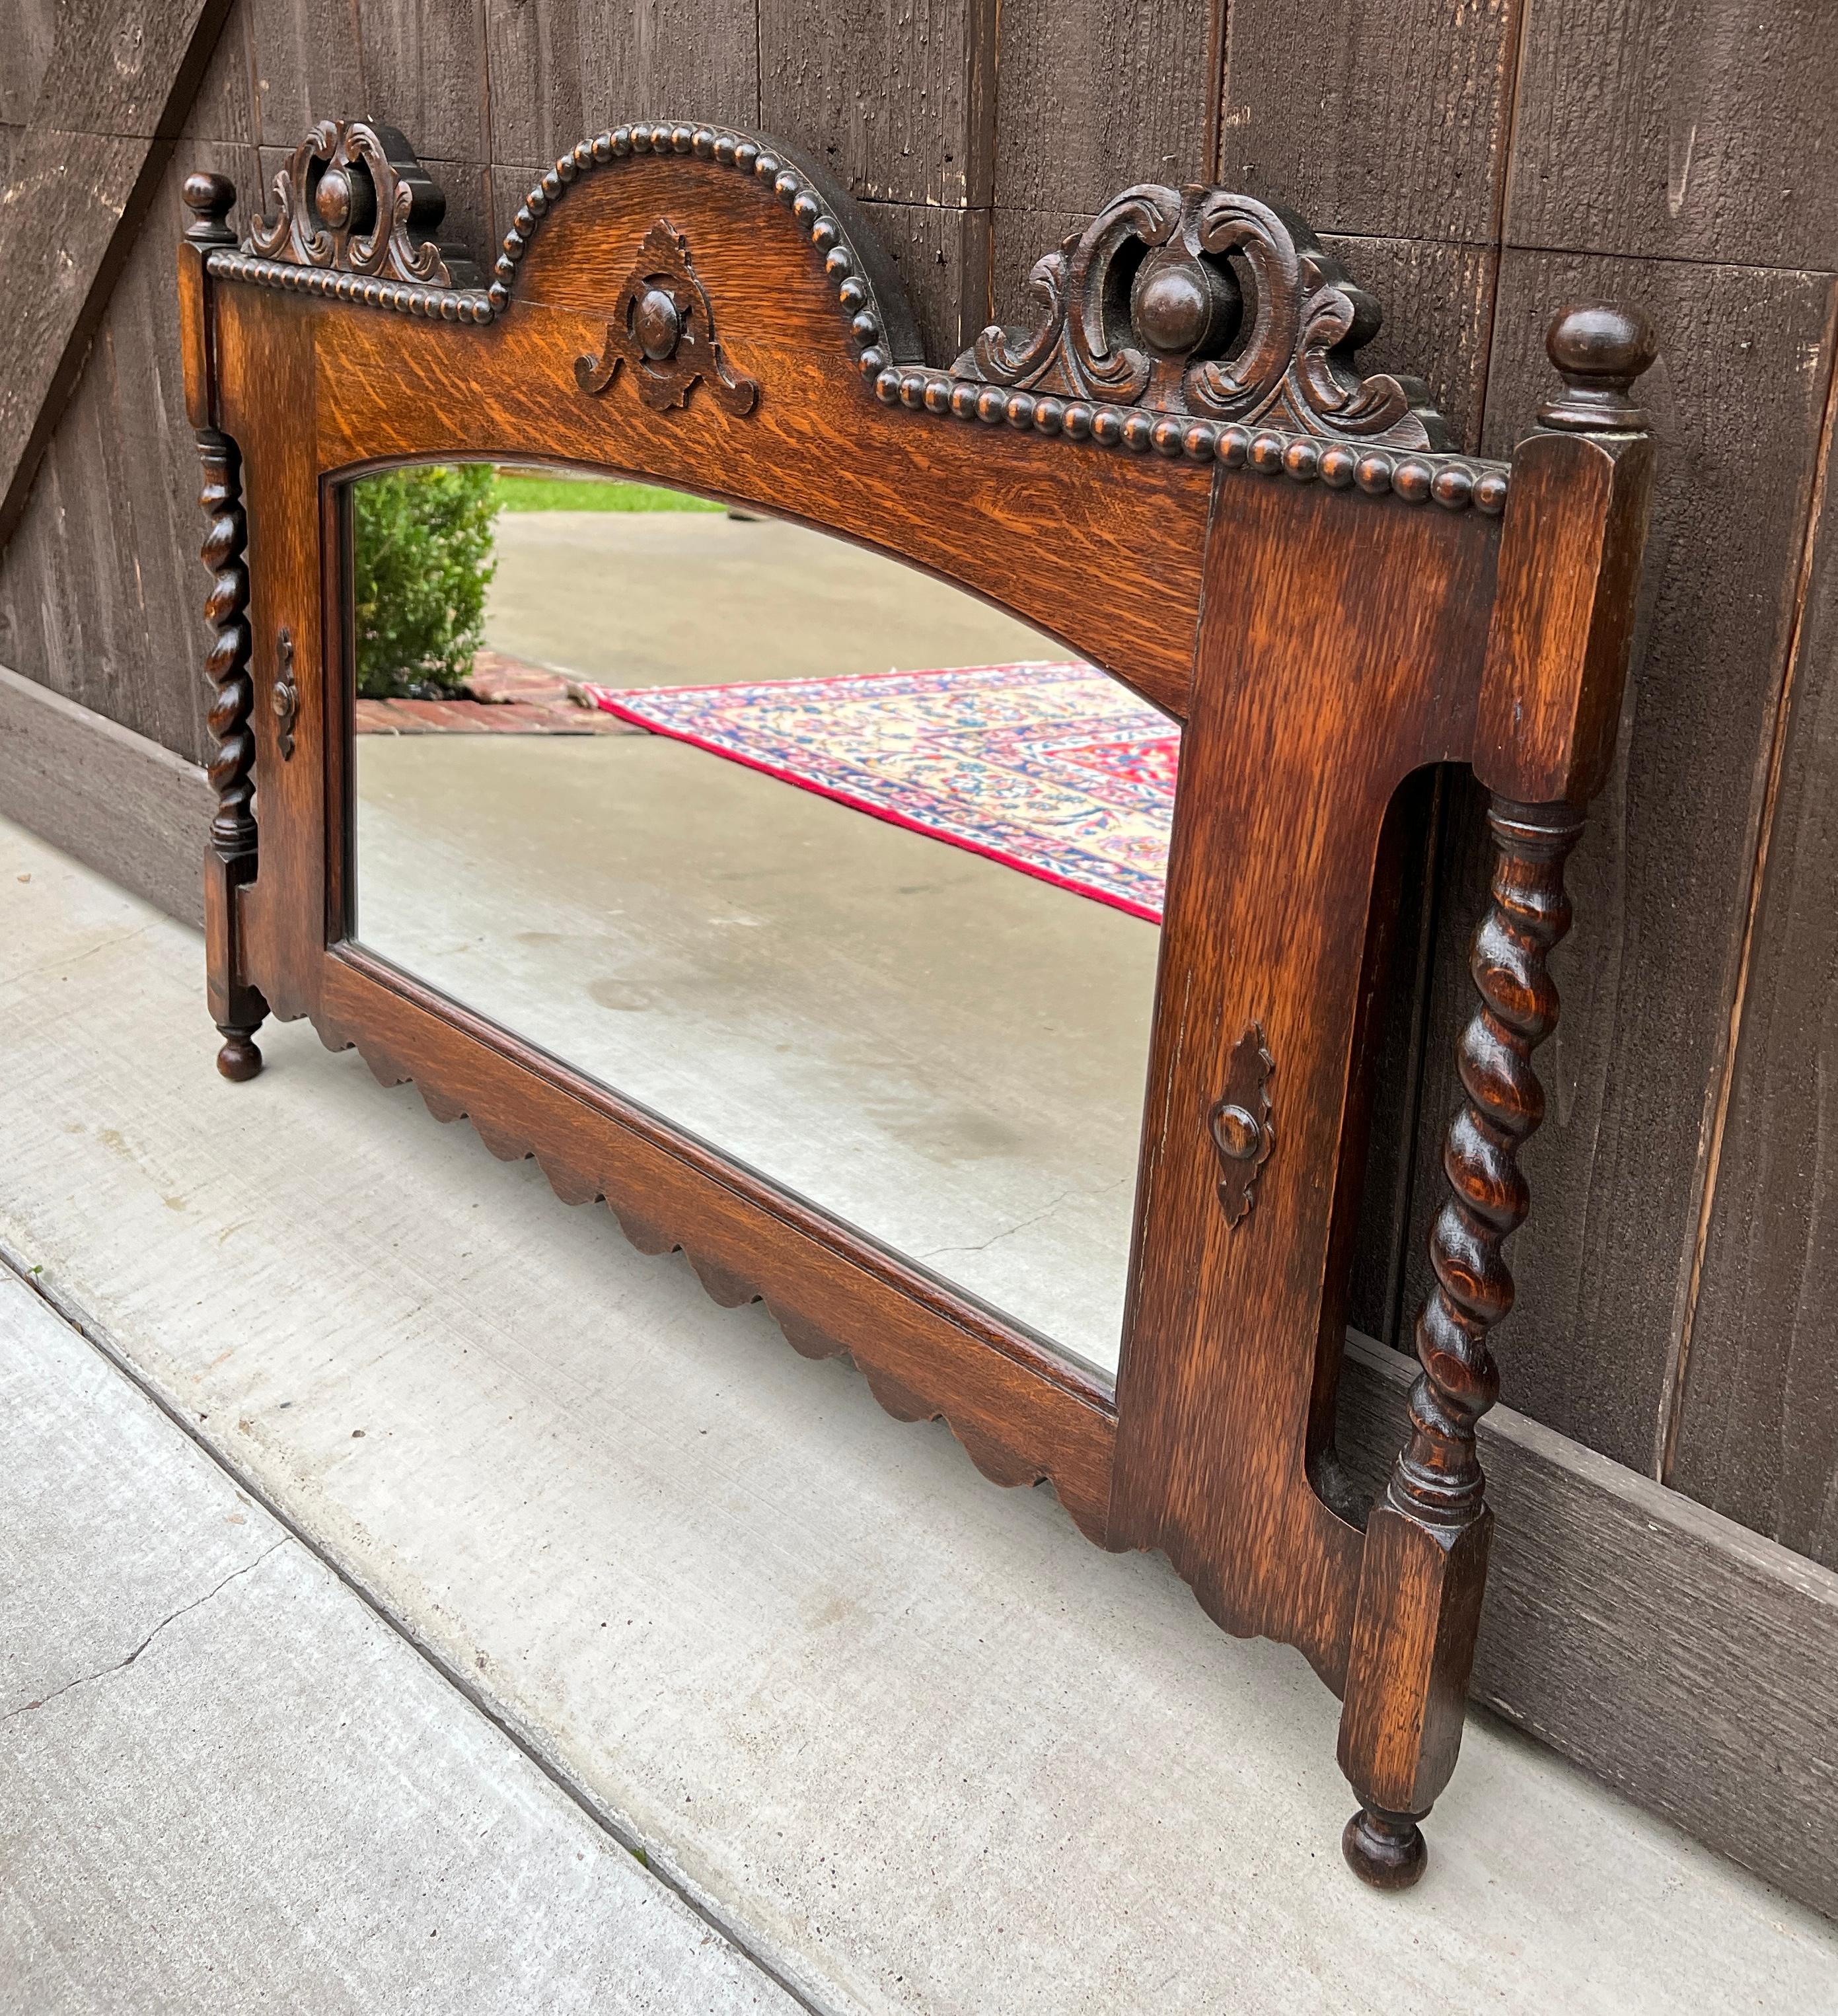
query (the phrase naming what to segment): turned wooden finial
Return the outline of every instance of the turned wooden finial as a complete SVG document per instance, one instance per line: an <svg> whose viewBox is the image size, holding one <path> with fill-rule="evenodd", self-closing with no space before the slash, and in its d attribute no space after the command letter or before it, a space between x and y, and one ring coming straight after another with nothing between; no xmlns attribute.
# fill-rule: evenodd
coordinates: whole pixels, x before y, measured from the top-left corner
<svg viewBox="0 0 1838 2016"><path fill-rule="evenodd" d="M1547 427L1565 430L1630 432L1645 429L1647 416L1628 394L1634 380L1652 365L1657 354L1657 338L1648 316L1641 309L1601 304L1573 304L1561 310L1549 325L1546 342L1548 355L1566 384L1563 394L1540 408L1540 420Z"/></svg>
<svg viewBox="0 0 1838 2016"><path fill-rule="evenodd" d="M234 244L236 236L225 221L236 196L234 184L228 178L214 173L199 171L186 175L182 185L182 198L192 214L185 229L185 237L191 242L212 244Z"/></svg>
<svg viewBox="0 0 1838 2016"><path fill-rule="evenodd" d="M222 1076L233 1082L247 1082L258 1075L263 1067L262 1054L254 1040L254 1029L219 1024L219 1029L225 1039L218 1053L217 1067Z"/></svg>
<svg viewBox="0 0 1838 2016"><path fill-rule="evenodd" d="M1342 1834L1342 1852L1350 1867L1369 1887L1391 1892L1411 1888L1420 1879L1427 1865L1429 1851L1421 1830L1411 1816L1387 1813L1375 1808L1362 1808L1349 1820Z"/></svg>

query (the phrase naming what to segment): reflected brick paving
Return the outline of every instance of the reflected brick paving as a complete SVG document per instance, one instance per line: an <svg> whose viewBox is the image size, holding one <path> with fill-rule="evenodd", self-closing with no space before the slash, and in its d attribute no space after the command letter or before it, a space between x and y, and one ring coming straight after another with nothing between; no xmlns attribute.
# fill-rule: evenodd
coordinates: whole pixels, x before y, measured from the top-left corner
<svg viewBox="0 0 1838 2016"><path fill-rule="evenodd" d="M495 651L481 650L463 686L467 697L447 700L359 699L355 703L355 728L359 734L493 733L592 735L643 733L646 731L574 698L574 684L563 674L520 661Z"/></svg>

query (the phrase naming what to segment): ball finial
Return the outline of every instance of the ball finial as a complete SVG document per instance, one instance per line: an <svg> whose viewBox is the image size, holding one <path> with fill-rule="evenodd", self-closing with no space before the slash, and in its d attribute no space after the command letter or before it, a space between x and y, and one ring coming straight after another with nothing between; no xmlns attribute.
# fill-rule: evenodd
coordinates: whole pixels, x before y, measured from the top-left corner
<svg viewBox="0 0 1838 2016"><path fill-rule="evenodd" d="M222 1076L233 1082L247 1082L258 1075L263 1067L263 1057L254 1039L254 1029L219 1024L219 1029L225 1039L218 1053L217 1067Z"/></svg>
<svg viewBox="0 0 1838 2016"><path fill-rule="evenodd" d="M208 243L234 243L234 235L225 221L236 198L235 185L228 178L214 173L199 171L187 175L182 185L182 198L191 215L186 227L186 237L194 241Z"/></svg>
<svg viewBox="0 0 1838 2016"><path fill-rule="evenodd" d="M1343 1854L1350 1867L1368 1886L1382 1890L1398 1890L1411 1887L1421 1878L1427 1863L1427 1847L1415 1819L1368 1807L1358 1810L1347 1823L1342 1836Z"/></svg>
<svg viewBox="0 0 1838 2016"><path fill-rule="evenodd" d="M1553 319L1547 333L1547 354L1566 383L1564 394L1541 408L1540 418L1549 427L1570 430L1627 431L1644 427L1646 416L1628 394L1634 380L1652 365L1658 351L1651 321L1638 308L1588 302L1566 306Z"/></svg>

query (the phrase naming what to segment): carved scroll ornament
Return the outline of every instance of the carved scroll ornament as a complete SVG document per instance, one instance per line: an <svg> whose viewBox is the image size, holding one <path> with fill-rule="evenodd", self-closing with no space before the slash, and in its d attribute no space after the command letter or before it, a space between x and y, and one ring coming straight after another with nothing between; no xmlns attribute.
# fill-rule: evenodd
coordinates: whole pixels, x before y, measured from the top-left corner
<svg viewBox="0 0 1838 2016"><path fill-rule="evenodd" d="M578 383L590 395L604 392L625 363L644 404L658 412L683 406L697 383L706 381L712 393L728 411L739 416L751 411L759 395L758 381L733 373L715 337L710 300L691 263L687 236L661 218L647 232L638 259L617 297L601 356L579 358L575 367Z"/></svg>
<svg viewBox="0 0 1838 2016"><path fill-rule="evenodd" d="M1036 264L1027 285L1041 315L1032 331L987 328L953 368L957 378L1151 412L1268 426L1335 440L1435 451L1449 446L1446 427L1417 380L1388 375L1358 376L1353 352L1378 331L1381 311L1298 218L1252 198L1221 189L1140 185L1117 196L1090 224Z"/></svg>
<svg viewBox="0 0 1838 2016"><path fill-rule="evenodd" d="M445 196L424 171L406 139L391 128L361 122L325 121L316 125L275 178L276 214L255 221L249 230L248 250L264 259L439 288L465 285L476 277L468 263L447 252L434 239L445 211Z"/></svg>
<svg viewBox="0 0 1838 2016"><path fill-rule="evenodd" d="M442 322L488 324L511 308L519 268L544 219L580 178L644 157L679 156L737 173L773 195L810 241L845 322L855 367L883 404L1112 448L1217 463L1259 475L1498 517L1510 481L1507 466L1449 452L1448 428L1414 377L1357 373L1354 353L1378 331L1379 310L1300 221L1283 210L1226 190L1141 185L1126 191L1035 266L1029 285L1040 317L1033 329L988 329L948 371L919 364L917 337L902 302L877 293L870 247L856 243L816 181L759 137L689 122L640 122L608 129L561 155L525 194L485 284L470 265L433 241L445 203L399 133L358 122L323 123L276 178L277 214L208 257L213 276L303 292ZM660 395L672 376L653 369L682 356L697 295L677 282L621 302L607 347L588 372L611 376L622 358ZM740 380L704 368L698 374L737 412Z"/></svg>

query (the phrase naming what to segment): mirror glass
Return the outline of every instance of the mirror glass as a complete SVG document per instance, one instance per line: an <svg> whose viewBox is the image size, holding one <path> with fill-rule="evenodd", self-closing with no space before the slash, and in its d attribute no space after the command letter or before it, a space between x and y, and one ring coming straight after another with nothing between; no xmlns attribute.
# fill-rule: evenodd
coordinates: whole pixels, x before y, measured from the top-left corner
<svg viewBox="0 0 1838 2016"><path fill-rule="evenodd" d="M836 537L665 489L563 470L470 465L390 470L352 483L351 650L356 671L355 935L367 949L821 1208L1101 1371L1114 1370L1119 1342L1178 735L1173 723L1057 643L951 585Z"/></svg>

